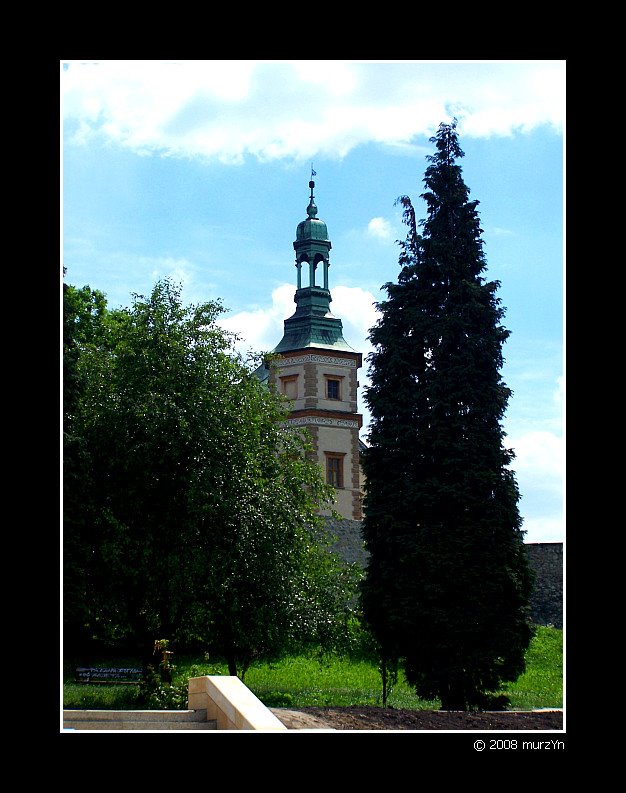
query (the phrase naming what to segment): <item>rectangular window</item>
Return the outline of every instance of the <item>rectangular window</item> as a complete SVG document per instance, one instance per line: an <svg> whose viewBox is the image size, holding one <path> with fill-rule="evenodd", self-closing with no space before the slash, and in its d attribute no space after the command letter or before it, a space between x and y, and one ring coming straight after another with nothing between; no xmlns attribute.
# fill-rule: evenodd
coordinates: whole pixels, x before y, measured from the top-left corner
<svg viewBox="0 0 626 793"><path fill-rule="evenodd" d="M297 399L297 382L298 376L293 374L293 376L280 377L281 385L281 392L289 399L293 400Z"/></svg>
<svg viewBox="0 0 626 793"><path fill-rule="evenodd" d="M326 479L328 484L336 488L343 488L343 455L333 454L326 453Z"/></svg>
<svg viewBox="0 0 626 793"><path fill-rule="evenodd" d="M338 379L327 377L326 380L327 387L327 391L326 395L328 399L341 400L340 379Z"/></svg>

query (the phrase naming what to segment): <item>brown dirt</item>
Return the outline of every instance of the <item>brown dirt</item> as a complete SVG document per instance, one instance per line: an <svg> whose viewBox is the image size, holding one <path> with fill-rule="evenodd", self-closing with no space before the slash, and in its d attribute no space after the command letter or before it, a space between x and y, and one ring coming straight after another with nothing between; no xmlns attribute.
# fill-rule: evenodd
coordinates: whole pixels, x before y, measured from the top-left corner
<svg viewBox="0 0 626 793"><path fill-rule="evenodd" d="M408 710L370 706L333 707L309 707L293 710L273 707L272 711L288 729L303 730L325 729L330 730L407 730L422 731L445 730L449 731L470 730L563 730L563 714L561 710L478 712L456 712Z"/></svg>

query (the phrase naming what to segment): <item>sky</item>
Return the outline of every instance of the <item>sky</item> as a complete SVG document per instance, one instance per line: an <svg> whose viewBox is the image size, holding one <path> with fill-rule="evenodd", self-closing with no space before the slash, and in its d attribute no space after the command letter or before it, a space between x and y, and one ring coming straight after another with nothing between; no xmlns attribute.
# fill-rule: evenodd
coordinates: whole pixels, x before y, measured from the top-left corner
<svg viewBox="0 0 626 793"><path fill-rule="evenodd" d="M564 477L565 420L564 397L564 260L565 60L378 61L374 60L60 60L61 259L67 283L103 291L111 308L131 306L134 294L148 295L158 279L169 278L180 285L185 305L220 300L226 310L219 322L239 335L241 350L271 351L283 336L283 323L295 310L296 269L293 245L297 224L305 218L313 169L318 217L326 222L331 242L329 280L332 313L342 320L346 341L363 355L358 411L364 414L363 440L367 441L368 413L362 397L368 383L369 330L377 320L376 302L385 299L384 283L397 281L399 245L407 234L396 198L409 195L419 220L426 217L423 177L438 125L456 118L464 180L478 206L487 265L485 279L500 281L498 293L506 312L502 323L512 333L504 346L503 380L513 392L503 423L521 496L519 505L526 542L561 542L565 538Z"/></svg>

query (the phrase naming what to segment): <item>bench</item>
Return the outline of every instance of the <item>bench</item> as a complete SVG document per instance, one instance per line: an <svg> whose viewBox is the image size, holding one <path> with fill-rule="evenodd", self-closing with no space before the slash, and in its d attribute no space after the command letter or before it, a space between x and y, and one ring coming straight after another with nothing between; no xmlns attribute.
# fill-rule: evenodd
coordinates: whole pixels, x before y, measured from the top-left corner
<svg viewBox="0 0 626 793"><path fill-rule="evenodd" d="M93 667L78 667L75 671L75 678L77 683L94 684L140 684L142 676L142 670L139 668L115 668Z"/></svg>

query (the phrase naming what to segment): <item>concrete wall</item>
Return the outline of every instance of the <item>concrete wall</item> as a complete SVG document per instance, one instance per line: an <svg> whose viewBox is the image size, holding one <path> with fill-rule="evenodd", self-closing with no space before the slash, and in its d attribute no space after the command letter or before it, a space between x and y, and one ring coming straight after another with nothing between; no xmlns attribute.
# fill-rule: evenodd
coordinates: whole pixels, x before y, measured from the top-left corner
<svg viewBox="0 0 626 793"><path fill-rule="evenodd" d="M258 730L267 732L286 731L287 729L269 709L236 676L203 676L188 679L188 709L206 711L207 720L216 722L217 730Z"/></svg>
<svg viewBox="0 0 626 793"><path fill-rule="evenodd" d="M530 543L525 545L531 567L536 577L533 595L531 599L532 618L535 623L541 625L551 625L557 628L563 628L563 543L554 543ZM367 564L368 553L363 546L360 521L352 520L326 518L328 529L337 537L334 548L339 555L349 563L358 563L363 569Z"/></svg>

